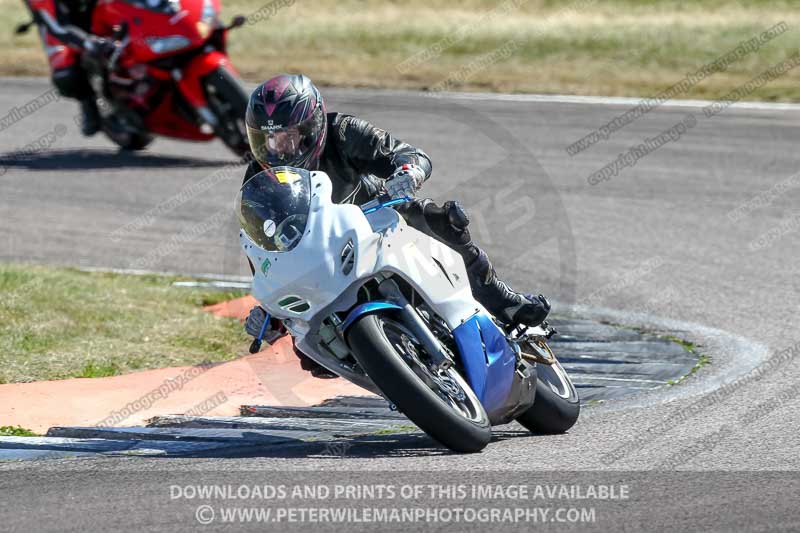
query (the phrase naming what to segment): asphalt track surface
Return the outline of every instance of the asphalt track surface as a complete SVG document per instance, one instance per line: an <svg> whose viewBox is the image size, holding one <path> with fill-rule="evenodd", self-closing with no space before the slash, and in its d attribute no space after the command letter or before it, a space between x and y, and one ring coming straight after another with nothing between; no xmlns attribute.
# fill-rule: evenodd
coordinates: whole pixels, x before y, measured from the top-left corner
<svg viewBox="0 0 800 533"><path fill-rule="evenodd" d="M731 109L707 119L699 108L662 106L576 156L567 155L565 147L629 108L617 105L438 98L408 93L326 90L330 109L359 114L428 151L434 162L434 175L424 192L437 200L458 199L471 210L476 237L492 255L500 272L515 285L551 295L561 308L629 324L682 332L713 360L686 384L630 401L589 408L568 435L503 437L478 455L449 455L425 438L390 436L357 444L341 457L332 458L304 449L229 457L178 459L111 458L2 465L2 527L47 529L138 526L152 530L195 528L193 509L169 499L169 484L283 480L279 472L306 471L310 479L345 482L409 479L400 472L425 472L410 479L521 482L548 479L568 483L630 483L637 496L626 504L610 502L593 527L633 529L798 529L799 410L796 389L800 368L794 356L798 348L800 224L797 213L800 181L788 179L800 170L800 111ZM235 244L235 222L228 214L240 177L239 171L166 208L160 203L207 178L232 159L220 144L192 144L159 139L141 156L119 155L103 138L82 139L73 120L76 105L53 103L0 132L0 146L8 153L55 132L57 139L37 154L5 156L0 184L0 260L79 266L240 275L245 272ZM691 112L698 122L684 134L604 182L591 186L586 178L629 148L672 127ZM0 111L20 105L48 89L46 80L1 80ZM739 218L729 213L748 201L753 208ZM421 523L393 527L416 530Z"/></svg>

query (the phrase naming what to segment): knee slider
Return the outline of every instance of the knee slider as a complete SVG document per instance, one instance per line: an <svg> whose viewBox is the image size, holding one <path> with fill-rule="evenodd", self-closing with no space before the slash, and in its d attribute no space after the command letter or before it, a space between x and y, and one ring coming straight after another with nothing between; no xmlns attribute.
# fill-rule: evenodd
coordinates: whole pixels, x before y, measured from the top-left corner
<svg viewBox="0 0 800 533"><path fill-rule="evenodd" d="M458 201L447 201L443 207L447 215L449 223L454 227L460 230L466 229L470 221L468 215Z"/></svg>

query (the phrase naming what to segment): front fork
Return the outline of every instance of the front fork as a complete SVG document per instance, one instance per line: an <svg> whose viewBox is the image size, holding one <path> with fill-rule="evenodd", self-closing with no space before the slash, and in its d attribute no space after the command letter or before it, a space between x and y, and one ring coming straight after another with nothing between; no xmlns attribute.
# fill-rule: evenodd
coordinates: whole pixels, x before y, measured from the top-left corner
<svg viewBox="0 0 800 533"><path fill-rule="evenodd" d="M405 319L405 325L410 329L425 348L431 360L433 371L443 371L453 366L454 362L452 358L439 341L422 318L405 297L395 281L391 277L380 282L378 289L382 296L391 302L401 307L400 315Z"/></svg>
<svg viewBox="0 0 800 533"><path fill-rule="evenodd" d="M94 101L98 111L103 129L109 128L121 134L136 134L147 131L138 113L125 107L121 107L114 102L107 85L107 74L103 72L99 66L94 64L84 63L89 83L92 93L91 97Z"/></svg>

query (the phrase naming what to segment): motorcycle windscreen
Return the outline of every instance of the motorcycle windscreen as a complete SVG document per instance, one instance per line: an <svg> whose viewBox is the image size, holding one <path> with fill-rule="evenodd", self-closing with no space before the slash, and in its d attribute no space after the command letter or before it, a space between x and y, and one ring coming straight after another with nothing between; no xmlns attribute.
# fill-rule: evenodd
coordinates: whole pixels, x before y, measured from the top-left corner
<svg viewBox="0 0 800 533"><path fill-rule="evenodd" d="M157 13L161 13L169 15L174 15L180 12L180 3L173 0L123 0L123 2L138 8L143 9Z"/></svg>
<svg viewBox="0 0 800 533"><path fill-rule="evenodd" d="M305 231L310 210L310 173L306 170L287 167L278 167L260 172L249 179L242 187L236 200L235 208L242 228L257 245L270 252L286 252L295 248L299 243Z"/></svg>

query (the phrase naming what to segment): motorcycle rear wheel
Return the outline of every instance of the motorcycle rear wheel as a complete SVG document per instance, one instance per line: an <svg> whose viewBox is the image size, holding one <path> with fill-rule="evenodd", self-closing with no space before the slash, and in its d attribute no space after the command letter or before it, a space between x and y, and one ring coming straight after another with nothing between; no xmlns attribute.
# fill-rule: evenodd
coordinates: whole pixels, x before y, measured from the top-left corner
<svg viewBox="0 0 800 533"><path fill-rule="evenodd" d="M122 150L135 151L143 150L153 141L153 137L147 133L134 131L121 123L118 124L109 122L107 118L102 125L102 130L109 139L120 147Z"/></svg>
<svg viewBox="0 0 800 533"><path fill-rule="evenodd" d="M425 350L410 331L390 315L373 314L362 317L349 329L348 340L355 357L363 369L377 386L398 409L428 435L455 452L472 453L482 450L490 441L491 429L487 414L472 390L453 367L435 375L422 361L419 353Z"/></svg>
<svg viewBox="0 0 800 533"><path fill-rule="evenodd" d="M533 433L542 434L558 434L566 432L577 422L580 412L580 399L574 386L557 359L553 365L538 363L535 402L528 410L517 418L518 422Z"/></svg>

